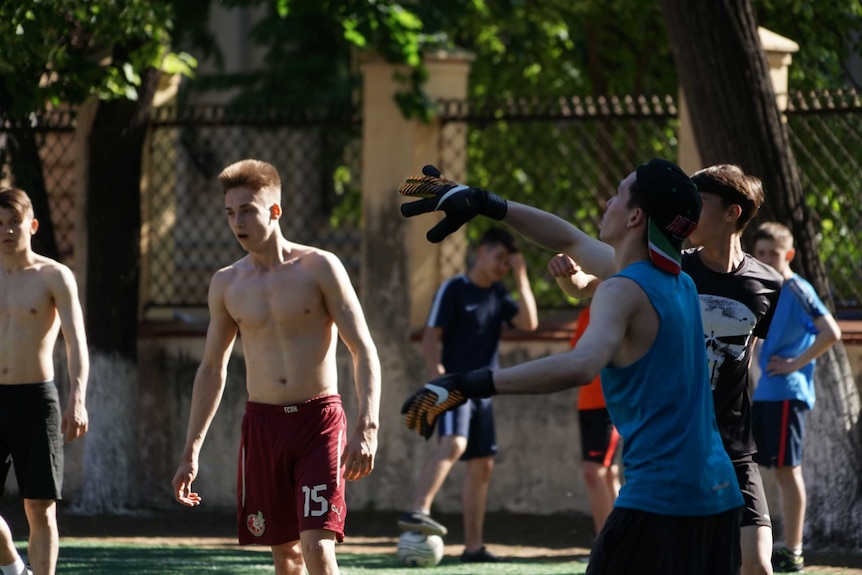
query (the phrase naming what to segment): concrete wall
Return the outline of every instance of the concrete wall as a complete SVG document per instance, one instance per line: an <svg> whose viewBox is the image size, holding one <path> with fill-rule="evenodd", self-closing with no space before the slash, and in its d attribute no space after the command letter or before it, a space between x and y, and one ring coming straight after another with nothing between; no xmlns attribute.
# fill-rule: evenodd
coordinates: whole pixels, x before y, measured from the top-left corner
<svg viewBox="0 0 862 575"><path fill-rule="evenodd" d="M92 431L84 438L66 447L65 497L69 505L83 513L109 512L135 508L174 508L170 484L184 443L193 378L203 351L204 337L200 329L174 334L154 334L141 338L139 374L136 378L122 366L97 359L88 396ZM494 398L500 451L489 497L489 509L528 513L589 512L584 483L580 475L580 440L575 411L576 390L545 396L511 396ZM402 381L394 382L384 373L382 423L376 469L370 477L348 485L348 505L354 509L402 509L409 504L421 468L434 442L426 442L403 427L399 408L406 395L425 381L418 343L406 341L404 363L409 366ZM237 351L231 361L225 395L202 450L200 474L195 484L207 507L232 509L235 501L237 453L240 425L246 399L243 357ZM567 337L505 339L500 347L503 366L567 350ZM354 421L356 403L350 358L342 344L338 354L340 388L349 421ZM437 510L459 512L464 465L456 465L435 502ZM862 386L862 341L845 345L858 386ZM62 348L57 348L58 382L64 399L66 382ZM778 502L774 484L766 474L767 493L771 502ZM18 493L12 473L7 480L7 493ZM781 516L776 503L772 515Z"/></svg>
<svg viewBox="0 0 862 575"><path fill-rule="evenodd" d="M121 510L127 508L169 508L175 506L170 485L184 442L194 374L203 352L203 334L143 337L140 348L140 373L129 426L97 424L86 438L67 447L65 496L69 503L84 513ZM495 399L500 452L489 498L489 509L537 513L575 510L588 513L585 488L579 474L579 438L575 412L576 391L547 396L500 397ZM397 387L384 375L382 423L376 469L370 477L348 485L348 505L355 509L402 509L409 503L423 463L433 444L407 431L401 423L400 406L407 394L425 381L418 343L407 342L404 363L413 367ZM229 368L228 386L202 450L199 475L194 485L208 507L234 508L236 488L236 460L241 422L246 398L241 354L235 353ZM504 341L500 357L505 366L567 349L567 340ZM90 392L90 413L94 423L116 415L107 388L124 386L124 382L94 374ZM340 343L338 356L340 389L350 423L355 420L356 404L350 356ZM116 509L104 509L104 502L94 506L77 500L90 497L97 484L100 490L125 466L133 472L121 473L127 493L116 497ZM460 510L460 491L464 469L458 464L435 502L438 509L455 512ZM133 445L125 455L127 460L99 458L86 454L88 442L99 446L101 452L116 452L118 443L126 446L133 437ZM9 481L10 492L16 492L13 479Z"/></svg>
<svg viewBox="0 0 862 575"><path fill-rule="evenodd" d="M84 438L66 446L64 500L77 511L86 514L121 511L138 508L171 508L175 506L170 484L184 445L193 379L204 349L204 333L191 330L181 334L155 334L141 338L138 375L132 374L121 364L95 360L87 399L92 428ZM575 411L576 391L546 396L496 397L495 404L500 452L489 498L489 509L542 514L575 510L588 513L586 494L579 470L579 436ZM418 343L406 340L402 361L411 368L396 386L384 371L385 385L382 396L381 426L376 469L370 477L348 485L348 505L355 509L401 509L409 504L420 470L436 439L427 442L403 428L399 407L409 392L424 384L424 371ZM194 485L208 508L233 509L236 491L236 462L241 422L246 400L243 357L237 348L231 360L224 397L210 429L201 454L199 475ZM506 340L501 347L501 363L511 365L567 349L567 338L552 340ZM339 343L338 356L340 390L350 424L355 421L356 401L350 356L345 347ZM457 464L434 504L438 510L459 512L464 467ZM55 355L61 399L66 397L67 384L62 346ZM6 482L9 495L18 493L13 473Z"/></svg>

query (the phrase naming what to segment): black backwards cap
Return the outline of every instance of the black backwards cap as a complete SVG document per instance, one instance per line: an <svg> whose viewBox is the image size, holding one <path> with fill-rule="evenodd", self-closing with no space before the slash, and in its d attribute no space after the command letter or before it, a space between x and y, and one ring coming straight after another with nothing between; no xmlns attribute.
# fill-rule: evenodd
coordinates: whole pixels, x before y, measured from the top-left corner
<svg viewBox="0 0 862 575"><path fill-rule="evenodd" d="M696 185L675 163L661 159L654 159L636 169L637 188L641 206L648 218L648 242L650 259L660 270L676 275L681 271L681 249L683 241L689 236L696 227L701 213L702 201Z"/></svg>

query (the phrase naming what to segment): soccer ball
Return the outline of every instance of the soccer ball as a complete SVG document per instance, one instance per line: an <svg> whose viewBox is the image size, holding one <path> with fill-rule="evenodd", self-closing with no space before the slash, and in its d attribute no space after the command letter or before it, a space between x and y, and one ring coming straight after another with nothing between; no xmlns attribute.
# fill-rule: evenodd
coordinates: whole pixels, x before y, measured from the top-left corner
<svg viewBox="0 0 862 575"><path fill-rule="evenodd" d="M432 567L438 564L442 560L444 549L444 544L442 538L436 535L426 535L417 531L406 531L401 534L398 542L397 549L398 556L404 564L410 567Z"/></svg>

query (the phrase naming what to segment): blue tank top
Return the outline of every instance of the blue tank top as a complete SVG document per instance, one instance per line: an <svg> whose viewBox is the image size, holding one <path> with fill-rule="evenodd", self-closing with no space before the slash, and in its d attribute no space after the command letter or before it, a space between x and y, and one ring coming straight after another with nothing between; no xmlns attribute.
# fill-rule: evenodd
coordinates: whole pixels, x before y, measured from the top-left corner
<svg viewBox="0 0 862 575"><path fill-rule="evenodd" d="M664 515L687 516L713 515L742 505L743 501L732 464L724 449L717 427L708 373L700 303L694 283L688 274L671 275L663 272L647 261L640 261L624 268L617 275L631 279L643 289L659 316L659 329L653 345L645 355L627 367L602 369L601 378L608 410L623 439L623 462L626 480L615 506Z"/></svg>

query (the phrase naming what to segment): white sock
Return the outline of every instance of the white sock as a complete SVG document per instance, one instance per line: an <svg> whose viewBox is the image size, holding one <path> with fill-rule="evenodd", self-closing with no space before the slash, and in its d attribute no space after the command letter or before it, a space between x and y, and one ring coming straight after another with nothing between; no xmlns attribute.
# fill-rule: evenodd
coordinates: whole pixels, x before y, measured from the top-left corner
<svg viewBox="0 0 862 575"><path fill-rule="evenodd" d="M792 552L797 557L802 555L802 546L801 544L795 547L789 548L787 549Z"/></svg>
<svg viewBox="0 0 862 575"><path fill-rule="evenodd" d="M18 556L15 561L11 564L3 566L0 566L0 571L4 575L21 575L27 573L25 564L24 563L20 556Z"/></svg>

